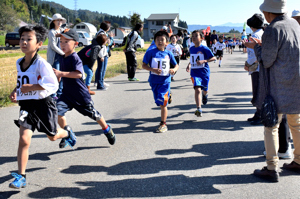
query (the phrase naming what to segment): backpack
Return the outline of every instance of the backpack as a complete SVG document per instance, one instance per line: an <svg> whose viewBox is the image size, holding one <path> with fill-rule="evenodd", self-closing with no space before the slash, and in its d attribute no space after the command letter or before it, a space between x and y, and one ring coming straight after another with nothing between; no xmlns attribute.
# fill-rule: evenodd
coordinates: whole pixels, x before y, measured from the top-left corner
<svg viewBox="0 0 300 199"><path fill-rule="evenodd" d="M83 65L88 65L89 68L92 69L94 64L97 59L99 53L102 47L99 45L95 45L91 44L91 45L85 47L81 50L78 52L78 56L79 56L83 63Z"/></svg>

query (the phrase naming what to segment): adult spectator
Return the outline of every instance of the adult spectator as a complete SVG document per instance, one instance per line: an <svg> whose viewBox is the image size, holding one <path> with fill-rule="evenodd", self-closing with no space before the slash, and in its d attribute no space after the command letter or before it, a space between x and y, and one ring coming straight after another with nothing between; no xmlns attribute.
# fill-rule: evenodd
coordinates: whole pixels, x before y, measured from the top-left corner
<svg viewBox="0 0 300 199"><path fill-rule="evenodd" d="M109 45L111 45L111 43L110 39L108 40L108 44L106 46L106 54L104 54L103 62L98 56L97 61L97 69L95 75L95 82L97 85L97 90L105 91L107 90L109 85L107 84L105 84L104 79L106 71L108 59L109 56L108 53L110 49L109 50ZM100 34L104 34L109 38L109 36L107 33L108 30L109 32L111 25L112 24L108 21L105 21L100 24L100 29L97 33L96 35L98 36Z"/></svg>
<svg viewBox="0 0 300 199"><path fill-rule="evenodd" d="M205 39L207 44L207 48L208 46L210 49L211 45L211 33L206 33Z"/></svg>
<svg viewBox="0 0 300 199"><path fill-rule="evenodd" d="M260 6L260 10L264 13L265 18L270 25L266 28L262 38L262 44L260 40L254 40L249 46L253 47L260 63L263 63L263 67L260 67L260 74L264 73L269 76L270 93L274 100L276 105L278 116L278 123L272 127L264 127L264 137L266 153L267 166L260 170L255 170L254 175L277 183L279 179L278 168L278 164L279 160L278 155L278 128L283 114L286 114L287 119L292 135L295 149L294 152L294 160L289 164L284 164L282 168L300 172L300 105L299 101L300 97L300 48L300 27L296 21L288 17L285 13L287 13L286 4L286 0L264 0L264 3ZM260 75L259 85L260 83L258 104L262 104L263 100L266 95L264 77Z"/></svg>
<svg viewBox="0 0 300 199"><path fill-rule="evenodd" d="M52 21L51 19L48 35L48 39L47 58L47 62L49 62L52 67L58 70L60 70L60 62L59 64L60 57L64 55L65 53L61 50L60 45L60 37L56 37L56 35L61 33L63 30L61 26L66 23L66 19L61 16L62 15L57 13L52 16ZM59 83L59 87L57 91L57 92L52 95L51 95L55 101L59 98L62 93L63 84L62 83L62 79Z"/></svg>
<svg viewBox="0 0 300 199"><path fill-rule="evenodd" d="M139 81L139 79L135 78L135 74L137 66L136 55L135 53L137 49L136 44L137 41L139 36L143 30L143 24L139 23L137 23L134 28L132 32L129 33L127 37L127 41L125 45L124 50L126 57L127 66L128 80L131 81Z"/></svg>
<svg viewBox="0 0 300 199"><path fill-rule="evenodd" d="M294 17L295 21L296 19L299 24L300 26L300 11L298 10L294 10L292 13L292 17L293 19Z"/></svg>
<svg viewBox="0 0 300 199"><path fill-rule="evenodd" d="M213 30L213 34L212 32L210 41L214 41L215 38L218 42L218 38L219 40L217 33L216 35L216 30Z"/></svg>

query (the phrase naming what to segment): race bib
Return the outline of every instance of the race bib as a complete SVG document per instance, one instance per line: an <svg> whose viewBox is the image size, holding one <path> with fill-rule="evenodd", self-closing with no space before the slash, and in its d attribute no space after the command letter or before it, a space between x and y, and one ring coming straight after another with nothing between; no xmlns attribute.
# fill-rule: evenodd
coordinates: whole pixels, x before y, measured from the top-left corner
<svg viewBox="0 0 300 199"><path fill-rule="evenodd" d="M204 60L204 55L201 53L197 54L191 54L190 57L191 69L205 68L203 67L205 67L205 63L201 64L202 65L197 65L197 61L202 60Z"/></svg>
<svg viewBox="0 0 300 199"><path fill-rule="evenodd" d="M27 93L22 93L21 90L22 85L27 84L37 84L38 81L35 73L33 72L18 72L17 81L17 86L16 90L17 100L22 100L35 99L39 99L39 95L38 91L31 91Z"/></svg>
<svg viewBox="0 0 300 199"><path fill-rule="evenodd" d="M159 58L153 58L152 60L151 67L153 68L157 68L162 70L161 74L159 75L162 76L169 76L170 65L170 61L169 59ZM156 75L157 75L156 73L152 72L151 73L151 74Z"/></svg>

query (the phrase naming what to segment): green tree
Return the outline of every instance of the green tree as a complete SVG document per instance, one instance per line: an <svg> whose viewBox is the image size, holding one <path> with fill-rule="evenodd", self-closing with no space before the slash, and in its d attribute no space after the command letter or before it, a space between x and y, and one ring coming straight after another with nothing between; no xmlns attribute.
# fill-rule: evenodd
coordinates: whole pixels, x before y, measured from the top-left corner
<svg viewBox="0 0 300 199"><path fill-rule="evenodd" d="M237 30L235 30L234 28L230 30L229 33L241 33Z"/></svg>
<svg viewBox="0 0 300 199"><path fill-rule="evenodd" d="M81 19L80 18L76 18L75 21L75 22L74 26L79 23L81 23Z"/></svg>
<svg viewBox="0 0 300 199"><path fill-rule="evenodd" d="M111 26L115 29L115 33L114 33L116 36L117 32L117 28L119 28L119 24L117 23L115 23Z"/></svg>
<svg viewBox="0 0 300 199"><path fill-rule="evenodd" d="M140 18L140 14L136 13L132 13L134 14L130 16L130 25L133 29L137 23L142 23L143 22Z"/></svg>
<svg viewBox="0 0 300 199"><path fill-rule="evenodd" d="M48 16L45 16L43 23L43 24L47 29L51 26L50 25L49 21Z"/></svg>
<svg viewBox="0 0 300 199"><path fill-rule="evenodd" d="M14 30L18 25L18 23L19 19L16 11L12 9L12 7L11 6L7 6L2 3L0 3L0 30L8 31L9 32Z"/></svg>

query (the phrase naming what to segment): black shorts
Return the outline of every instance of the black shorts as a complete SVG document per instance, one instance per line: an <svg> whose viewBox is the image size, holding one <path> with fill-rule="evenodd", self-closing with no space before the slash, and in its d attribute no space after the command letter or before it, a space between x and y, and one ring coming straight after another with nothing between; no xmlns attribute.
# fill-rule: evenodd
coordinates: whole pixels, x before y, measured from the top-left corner
<svg viewBox="0 0 300 199"><path fill-rule="evenodd" d="M231 49L234 47L232 45L228 45L228 48Z"/></svg>
<svg viewBox="0 0 300 199"><path fill-rule="evenodd" d="M180 57L178 56L174 56L175 59L178 65L180 64ZM170 63L170 67L171 69L176 67L174 66L176 65L174 65Z"/></svg>
<svg viewBox="0 0 300 199"><path fill-rule="evenodd" d="M233 45L232 48L235 49L235 45Z"/></svg>
<svg viewBox="0 0 300 199"><path fill-rule="evenodd" d="M58 115L60 116L64 116L67 111L71 111L73 108L83 115L86 116L87 116L96 121L99 121L101 118L102 117L100 113L94 108L94 104L92 100L89 104L78 104L67 99L62 96L58 99L57 103Z"/></svg>
<svg viewBox="0 0 300 199"><path fill-rule="evenodd" d="M239 45L239 48L243 48L242 45Z"/></svg>
<svg viewBox="0 0 300 199"><path fill-rule="evenodd" d="M216 55L218 57L223 57L223 51L221 50L217 50Z"/></svg>
<svg viewBox="0 0 300 199"><path fill-rule="evenodd" d="M52 136L56 135L57 131L58 112L52 97L48 96L47 98L36 100L23 100L19 101L20 109L20 115L19 119L14 121L15 123L18 127L22 126L35 132L35 128L38 132L43 132L50 136Z"/></svg>

